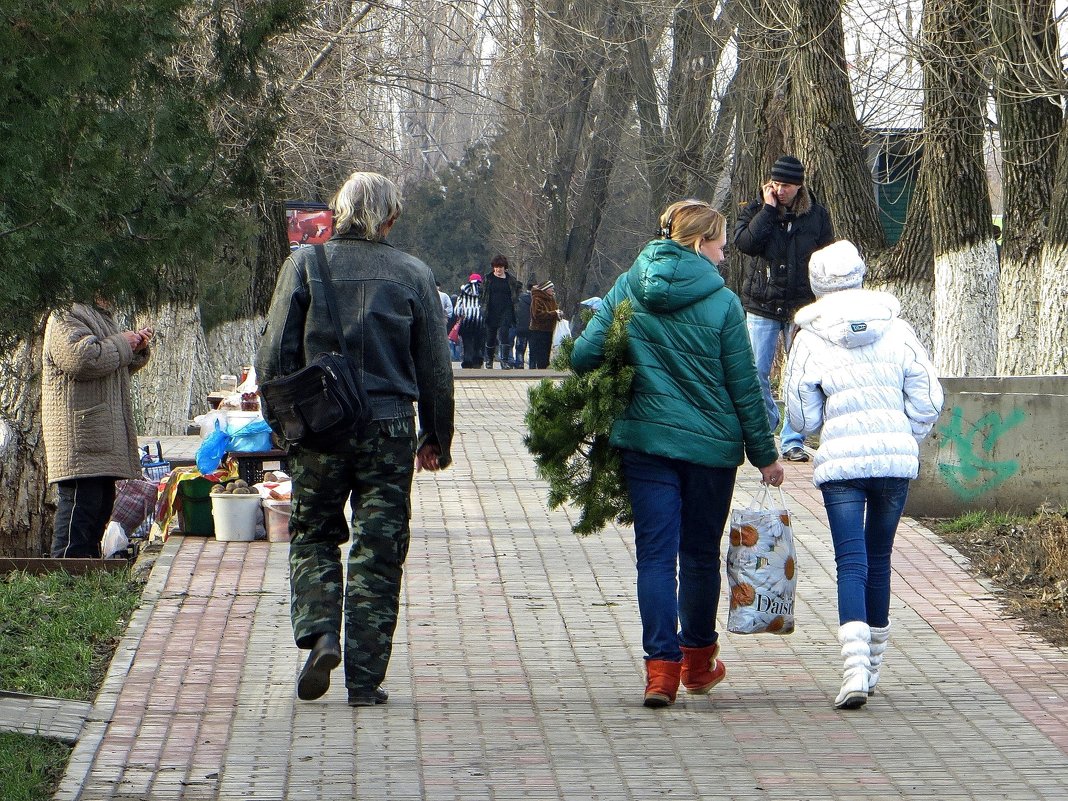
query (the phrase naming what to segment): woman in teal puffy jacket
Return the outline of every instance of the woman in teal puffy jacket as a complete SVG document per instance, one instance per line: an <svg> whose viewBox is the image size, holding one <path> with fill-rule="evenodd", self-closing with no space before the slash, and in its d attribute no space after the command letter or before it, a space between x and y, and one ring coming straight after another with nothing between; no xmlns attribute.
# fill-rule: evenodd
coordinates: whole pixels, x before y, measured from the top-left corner
<svg viewBox="0 0 1068 801"><path fill-rule="evenodd" d="M718 272L726 237L724 216L702 200L683 200L670 205L660 218L660 237L645 246L628 272L621 275L575 344L571 364L578 374L595 369L603 357L604 336L618 303L629 298L634 312L628 327L628 359L636 368L630 404L612 428L611 443L622 450L623 468L633 512L638 575L637 588L647 672L644 704L658 708L674 703L680 681L690 693L706 693L725 677L715 626L720 589L720 545L730 506L737 469L746 457L760 470L764 483L780 486L784 474L769 425L741 304Z"/></svg>

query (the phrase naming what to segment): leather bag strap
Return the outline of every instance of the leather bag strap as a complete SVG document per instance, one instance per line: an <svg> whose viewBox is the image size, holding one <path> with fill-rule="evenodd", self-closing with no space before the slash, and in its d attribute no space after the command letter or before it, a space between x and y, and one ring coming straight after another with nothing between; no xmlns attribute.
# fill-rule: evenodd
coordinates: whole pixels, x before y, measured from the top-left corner
<svg viewBox="0 0 1068 801"><path fill-rule="evenodd" d="M324 246L317 243L314 247L316 253L320 275L325 290L325 294L328 310L339 346L341 354L348 358L348 353L340 322L340 318L335 297L330 269Z"/></svg>

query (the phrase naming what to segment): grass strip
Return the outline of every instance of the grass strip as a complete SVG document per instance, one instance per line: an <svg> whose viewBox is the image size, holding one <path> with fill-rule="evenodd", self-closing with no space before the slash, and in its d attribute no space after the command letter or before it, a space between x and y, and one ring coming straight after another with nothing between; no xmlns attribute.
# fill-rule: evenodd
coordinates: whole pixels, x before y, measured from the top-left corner
<svg viewBox="0 0 1068 801"><path fill-rule="evenodd" d="M10 691L92 702L105 674L112 655L132 611L139 602L142 586L130 570L112 572L94 571L76 577L60 571L42 575L32 575L16 571L0 577L0 688Z"/></svg>
<svg viewBox="0 0 1068 801"><path fill-rule="evenodd" d="M63 772L71 751L70 747L59 742L37 737L11 733L0 733L0 801L44 801L51 798Z"/></svg>

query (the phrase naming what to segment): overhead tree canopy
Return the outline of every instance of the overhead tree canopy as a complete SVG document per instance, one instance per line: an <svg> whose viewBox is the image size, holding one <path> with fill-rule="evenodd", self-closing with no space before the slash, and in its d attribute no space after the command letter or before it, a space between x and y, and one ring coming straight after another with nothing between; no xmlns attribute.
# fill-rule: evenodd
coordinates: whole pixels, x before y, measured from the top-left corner
<svg viewBox="0 0 1068 801"><path fill-rule="evenodd" d="M73 299L91 299L98 291L143 303L157 297L159 266L210 254L216 241L242 232L235 210L239 198L250 196L263 175L258 165L270 146L275 119L268 113L258 114L244 130L242 141L223 147L215 122L228 110L221 107L246 93L259 80L258 59L264 43L304 9L297 0L268 0L238 14L221 2L209 9L187 0L155 0L151 2L55 4L13 0L4 5L0 27L0 105L8 110L0 133L0 265L0 336L10 339L31 330L34 319L50 307ZM212 70L189 69L188 56L200 34L192 20L217 19L210 44Z"/></svg>

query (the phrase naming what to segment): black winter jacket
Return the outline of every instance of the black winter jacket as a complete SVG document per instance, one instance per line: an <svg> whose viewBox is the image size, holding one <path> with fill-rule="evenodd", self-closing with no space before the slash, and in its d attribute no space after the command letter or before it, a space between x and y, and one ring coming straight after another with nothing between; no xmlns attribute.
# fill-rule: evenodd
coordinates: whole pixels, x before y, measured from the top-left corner
<svg viewBox="0 0 1068 801"><path fill-rule="evenodd" d="M524 290L518 300L517 331L525 333L530 330L530 315L532 296L530 291Z"/></svg>
<svg viewBox="0 0 1068 801"><path fill-rule="evenodd" d="M488 326L492 329L503 325L512 326L516 324L516 313L515 308L520 289L520 283L511 274L506 272L505 277L499 278L491 272L482 280L483 288L482 300L483 304L483 315Z"/></svg>
<svg viewBox="0 0 1068 801"><path fill-rule="evenodd" d="M761 196L749 203L739 216L735 227L734 244L743 253L751 257L745 265L741 295L744 310L764 317L789 322L797 310L815 300L809 284L808 265L812 252L834 242L834 232L828 211L816 202L807 187L802 186L790 211L766 205Z"/></svg>
<svg viewBox="0 0 1068 801"><path fill-rule="evenodd" d="M325 245L342 329L349 354L356 364L370 400L374 420L413 416L413 402L418 404L420 440L438 444L442 467L449 465L454 413L453 378L442 307L431 269L421 261L383 242L373 242L346 235L334 235ZM301 247L291 253L280 270L269 312L267 326L256 357L257 378L261 382L296 371L321 352L339 350L324 294L315 251L313 247Z"/></svg>

